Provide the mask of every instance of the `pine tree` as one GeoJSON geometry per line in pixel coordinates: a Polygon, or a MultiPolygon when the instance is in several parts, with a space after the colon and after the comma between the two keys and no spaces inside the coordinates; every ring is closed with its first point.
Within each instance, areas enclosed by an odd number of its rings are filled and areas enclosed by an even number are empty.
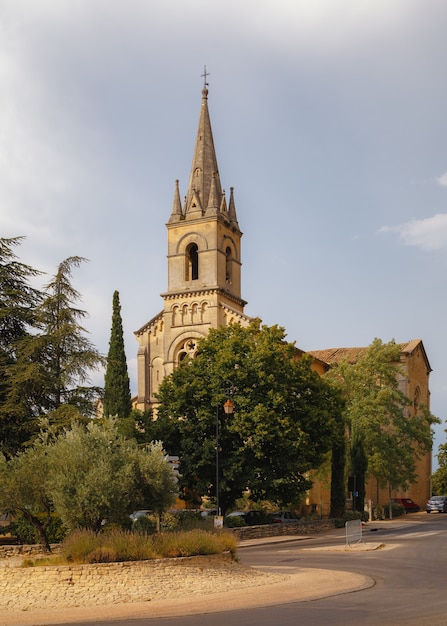
{"type": "Polygon", "coordinates": [[[68,426],[75,419],[86,418],[92,415],[94,410],[93,401],[103,391],[97,387],[89,385],[91,371],[98,368],[103,362],[103,358],[85,335],[86,331],[79,323],[88,314],[74,305],[81,298],[70,282],[72,267],[78,267],[85,259],[78,257],[69,257],[59,265],[57,273],[46,286],[41,303],[35,309],[36,334],[23,337],[17,345],[16,362],[10,367],[9,390],[4,407],[18,419],[32,421],[36,427],[41,416],[48,416],[49,422],[61,427],[68,426]]]}
{"type": "Polygon", "coordinates": [[[30,285],[30,280],[42,273],[20,262],[13,249],[22,243],[23,237],[0,238],[0,451],[9,456],[13,455],[29,437],[33,429],[33,423],[29,418],[32,413],[32,408],[27,406],[24,396],[19,397],[19,404],[25,405],[23,412],[17,402],[13,403],[7,402],[11,394],[12,376],[12,371],[17,360],[17,348],[20,341],[29,336],[35,326],[35,310],[41,300],[42,294],[30,285]]]}
{"type": "Polygon", "coordinates": [[[112,324],[107,361],[107,366],[105,376],[104,401],[104,416],[116,416],[122,419],[129,417],[132,409],[130,386],[124,344],[120,302],[118,290],[113,293],[113,303],[112,324]]]}

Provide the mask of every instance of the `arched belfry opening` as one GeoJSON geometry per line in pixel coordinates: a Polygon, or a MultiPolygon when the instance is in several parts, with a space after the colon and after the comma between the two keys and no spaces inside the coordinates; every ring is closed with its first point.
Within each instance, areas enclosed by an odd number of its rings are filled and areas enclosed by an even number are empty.
{"type": "Polygon", "coordinates": [[[232,284],[232,251],[231,249],[228,245],[225,252],[226,256],[226,283],[231,284],[232,284]]]}
{"type": "Polygon", "coordinates": [[[186,252],[186,258],[185,279],[188,281],[197,280],[199,276],[199,261],[198,248],[197,244],[193,243],[187,247],[186,252]]]}

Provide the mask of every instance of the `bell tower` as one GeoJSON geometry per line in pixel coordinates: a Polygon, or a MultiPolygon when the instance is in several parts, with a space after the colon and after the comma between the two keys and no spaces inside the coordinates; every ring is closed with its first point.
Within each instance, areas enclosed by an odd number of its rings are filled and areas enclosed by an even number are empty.
{"type": "Polygon", "coordinates": [[[139,344],[138,357],[138,393],[137,408],[143,410],[156,404],[155,394],[163,377],[169,374],[186,357],[194,357],[198,340],[207,335],[209,329],[236,323],[247,325],[251,319],[244,314],[245,301],[241,297],[241,242],[242,234],[237,219],[233,187],[228,198],[221,185],[208,108],[208,92],[205,73],[205,83],[202,92],[200,116],[187,192],[182,205],[178,180],[175,184],[173,207],[167,224],[168,238],[168,282],[167,291],[161,295],[165,304],[162,311],[135,333],[139,344]]]}

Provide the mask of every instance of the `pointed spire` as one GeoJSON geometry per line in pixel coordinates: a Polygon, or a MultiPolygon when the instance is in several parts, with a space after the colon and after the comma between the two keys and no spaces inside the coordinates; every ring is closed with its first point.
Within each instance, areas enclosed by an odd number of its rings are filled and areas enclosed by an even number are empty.
{"type": "Polygon", "coordinates": [[[211,187],[214,186],[213,192],[217,199],[221,197],[222,192],[210,120],[208,106],[208,91],[206,81],[202,92],[202,102],[197,135],[190,176],[188,187],[186,204],[184,209],[186,219],[192,208],[194,195],[198,192],[200,194],[201,206],[207,208],[210,202],[210,197],[211,187]]]}
{"type": "Polygon", "coordinates": [[[220,213],[226,218],[224,219],[228,219],[228,212],[226,198],[225,190],[223,190],[222,195],[220,207],[220,213]]]}
{"type": "Polygon", "coordinates": [[[174,195],[173,206],[170,218],[169,223],[180,221],[182,219],[183,215],[179,189],[179,180],[175,180],[175,190],[174,195]]]}
{"type": "Polygon", "coordinates": [[[230,189],[230,199],[229,203],[228,214],[230,221],[232,225],[239,229],[234,198],[234,189],[232,186],[230,189]]]}
{"type": "Polygon", "coordinates": [[[215,172],[213,172],[211,182],[210,192],[209,197],[208,204],[206,212],[206,216],[217,215],[219,208],[219,201],[218,197],[216,193],[216,179],[215,172]]]}

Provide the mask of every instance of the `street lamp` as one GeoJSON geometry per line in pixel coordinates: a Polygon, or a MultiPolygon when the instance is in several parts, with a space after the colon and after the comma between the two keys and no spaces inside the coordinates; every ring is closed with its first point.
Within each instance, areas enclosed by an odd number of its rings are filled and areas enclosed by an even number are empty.
{"type": "MultiPolygon", "coordinates": [[[[216,501],[217,517],[220,518],[221,514],[219,494],[219,405],[217,402],[216,407],[216,501]]],[[[234,386],[232,382],[228,380],[224,380],[219,388],[225,393],[227,399],[223,405],[225,415],[231,415],[234,410],[234,405],[230,398],[234,390],[234,386]]],[[[216,527],[219,523],[219,520],[216,520],[216,527]]]]}

